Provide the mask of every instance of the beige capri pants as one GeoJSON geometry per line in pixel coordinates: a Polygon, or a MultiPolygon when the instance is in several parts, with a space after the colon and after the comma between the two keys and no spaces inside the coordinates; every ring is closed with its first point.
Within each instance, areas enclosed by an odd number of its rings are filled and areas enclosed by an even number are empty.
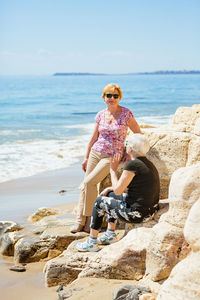
{"type": "Polygon", "coordinates": [[[82,183],[81,184],[81,190],[77,215],[77,223],[82,224],[80,225],[85,225],[86,220],[86,216],[91,216],[94,203],[98,195],[97,186],[109,173],[110,171],[110,156],[91,150],[89,156],[87,164],[87,167],[84,179],[82,183]]]}

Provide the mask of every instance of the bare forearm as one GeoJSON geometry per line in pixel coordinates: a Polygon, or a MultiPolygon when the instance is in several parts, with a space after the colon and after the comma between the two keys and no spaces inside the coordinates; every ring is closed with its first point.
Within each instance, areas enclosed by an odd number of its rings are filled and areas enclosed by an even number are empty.
{"type": "Polygon", "coordinates": [[[89,143],[86,150],[85,159],[88,159],[92,146],[94,143],[89,143]]]}
{"type": "Polygon", "coordinates": [[[93,134],[92,135],[88,144],[85,156],[85,159],[88,159],[91,149],[94,143],[97,141],[98,137],[98,124],[96,124],[94,130],[93,134]]]}
{"type": "Polygon", "coordinates": [[[117,172],[111,169],[110,168],[110,172],[112,185],[113,191],[114,189],[114,192],[117,187],[118,181],[117,172]]]}

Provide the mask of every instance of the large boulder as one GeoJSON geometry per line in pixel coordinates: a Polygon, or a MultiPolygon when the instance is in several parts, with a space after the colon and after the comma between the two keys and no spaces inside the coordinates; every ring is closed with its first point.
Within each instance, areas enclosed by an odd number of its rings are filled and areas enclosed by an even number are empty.
{"type": "Polygon", "coordinates": [[[185,131],[193,131],[193,127],[194,127],[197,120],[198,119],[200,118],[200,104],[195,104],[191,107],[179,107],[173,117],[173,121],[172,125],[178,126],[182,126],[182,129],[183,127],[185,131]]]}
{"type": "Polygon", "coordinates": [[[51,286],[55,286],[59,284],[69,284],[77,278],[79,274],[85,267],[91,258],[97,254],[94,251],[93,253],[89,252],[81,253],[83,252],[78,252],[75,247],[77,242],[73,241],[68,247],[61,255],[47,262],[44,268],[45,278],[45,282],[46,286],[50,287],[51,286]]]}
{"type": "Polygon", "coordinates": [[[28,235],[18,241],[15,245],[14,253],[15,263],[26,263],[39,261],[45,258],[45,259],[49,260],[61,254],[68,246],[71,242],[77,239],[80,239],[86,236],[87,234],[83,232],[75,234],[70,233],[69,227],[61,226],[56,226],[51,228],[47,228],[42,234],[38,236],[34,236],[28,235]]]}
{"type": "Polygon", "coordinates": [[[200,136],[200,116],[196,121],[193,132],[194,132],[195,135],[200,136]]]}
{"type": "Polygon", "coordinates": [[[4,233],[17,231],[23,229],[24,227],[17,223],[12,221],[0,221],[0,236],[4,234],[4,233]]]}
{"type": "Polygon", "coordinates": [[[56,215],[61,213],[62,212],[58,210],[53,208],[41,207],[43,208],[38,208],[36,212],[35,212],[28,218],[29,222],[37,222],[44,218],[45,217],[52,215],[56,215]]]}
{"type": "Polygon", "coordinates": [[[24,227],[14,222],[10,221],[1,221],[0,224],[0,253],[3,255],[9,256],[13,256],[14,254],[14,245],[23,235],[24,234],[20,232],[22,231],[24,227]]]}
{"type": "Polygon", "coordinates": [[[188,256],[174,267],[168,279],[164,282],[156,299],[161,300],[169,299],[178,300],[182,299],[193,300],[200,300],[200,238],[200,213],[199,215],[200,207],[200,198],[193,206],[190,211],[185,225],[184,232],[185,239],[189,243],[192,250],[189,256],[188,256]]]}
{"type": "Polygon", "coordinates": [[[147,158],[154,163],[159,173],[160,179],[160,198],[168,198],[168,189],[170,180],[172,175],[174,171],[181,167],[185,166],[187,162],[188,152],[188,145],[191,139],[191,134],[186,133],[182,132],[177,132],[173,130],[169,130],[168,128],[160,127],[161,128],[148,129],[143,132],[147,137],[150,143],[150,149],[147,154],[147,158]]]}
{"type": "Polygon", "coordinates": [[[168,212],[162,215],[158,223],[152,229],[154,234],[147,251],[146,268],[146,276],[156,281],[164,279],[168,277],[173,267],[181,260],[186,257],[190,251],[190,248],[184,238],[183,234],[183,230],[187,216],[191,207],[197,200],[200,194],[200,164],[195,165],[179,169],[172,175],[169,191],[169,208],[168,212]]]}
{"type": "Polygon", "coordinates": [[[116,243],[110,245],[103,248],[96,256],[91,259],[83,270],[79,275],[79,277],[100,277],[114,279],[134,279],[138,280],[142,278],[145,272],[146,249],[147,249],[151,239],[152,239],[152,232],[151,228],[137,228],[132,230],[122,239],[116,243]]]}
{"type": "Polygon", "coordinates": [[[25,236],[19,231],[13,231],[15,232],[10,232],[6,233],[1,237],[0,244],[0,253],[5,256],[14,256],[14,247],[18,240],[19,240],[25,236]]]}
{"type": "Polygon", "coordinates": [[[186,165],[188,166],[191,165],[198,163],[200,160],[200,136],[194,135],[193,134],[188,145],[188,157],[186,165]]]}

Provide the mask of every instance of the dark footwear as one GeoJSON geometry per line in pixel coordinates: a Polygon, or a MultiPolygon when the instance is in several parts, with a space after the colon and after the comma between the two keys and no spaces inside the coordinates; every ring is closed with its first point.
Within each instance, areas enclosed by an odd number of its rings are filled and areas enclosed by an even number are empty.
{"type": "Polygon", "coordinates": [[[83,225],[79,224],[75,224],[70,228],[70,232],[73,233],[81,232],[83,229],[83,225]]]}

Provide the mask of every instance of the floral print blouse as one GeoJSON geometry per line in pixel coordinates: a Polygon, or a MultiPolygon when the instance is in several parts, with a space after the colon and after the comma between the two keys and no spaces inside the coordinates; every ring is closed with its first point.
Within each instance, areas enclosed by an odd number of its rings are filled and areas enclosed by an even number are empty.
{"type": "Polygon", "coordinates": [[[105,110],[98,112],[94,120],[98,123],[99,127],[98,126],[99,133],[98,140],[93,144],[92,149],[93,150],[97,152],[111,156],[115,156],[113,155],[117,153],[123,155],[124,147],[124,143],[126,138],[128,127],[127,123],[133,116],[132,112],[128,109],[124,107],[123,106],[119,117],[117,121],[113,123],[109,124],[105,121],[105,110]]]}

